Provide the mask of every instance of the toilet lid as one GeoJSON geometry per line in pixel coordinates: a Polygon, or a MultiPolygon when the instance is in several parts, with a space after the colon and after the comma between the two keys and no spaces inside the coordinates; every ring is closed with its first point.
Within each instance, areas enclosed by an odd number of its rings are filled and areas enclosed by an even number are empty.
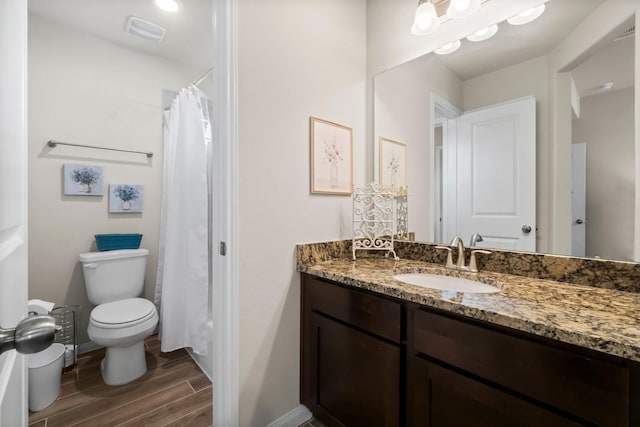
{"type": "Polygon", "coordinates": [[[140,323],[152,317],[156,312],[155,306],[151,301],[141,298],[129,298],[131,299],[120,300],[102,304],[92,310],[90,317],[93,323],[103,327],[118,327],[127,324],[130,326],[140,323]]]}

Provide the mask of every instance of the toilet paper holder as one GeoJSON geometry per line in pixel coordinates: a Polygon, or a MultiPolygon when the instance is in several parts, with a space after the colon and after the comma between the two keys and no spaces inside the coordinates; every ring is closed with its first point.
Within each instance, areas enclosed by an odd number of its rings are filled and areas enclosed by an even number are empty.
{"type": "Polygon", "coordinates": [[[55,342],[65,345],[64,367],[65,371],[74,368],[77,358],[77,333],[78,329],[79,314],[81,307],[78,305],[66,305],[64,306],[56,307],[51,310],[51,316],[56,319],[56,324],[60,326],[61,330],[55,335],[55,342]]]}

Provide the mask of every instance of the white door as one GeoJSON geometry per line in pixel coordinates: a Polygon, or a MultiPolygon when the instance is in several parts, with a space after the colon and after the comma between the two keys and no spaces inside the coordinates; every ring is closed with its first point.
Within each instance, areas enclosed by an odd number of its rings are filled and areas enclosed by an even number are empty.
{"type": "Polygon", "coordinates": [[[585,256],[586,234],[586,143],[572,144],[572,252],[572,256],[585,256]]]}
{"type": "MultiPolygon", "coordinates": [[[[14,328],[27,314],[27,183],[26,104],[27,10],[26,1],[0,0],[0,224],[0,328],[14,328]]],[[[0,354],[0,426],[21,426],[27,424],[27,381],[26,356],[18,353],[13,349],[0,354]]]]}
{"type": "Polygon", "coordinates": [[[464,113],[458,120],[457,157],[457,234],[466,241],[474,233],[480,233],[484,239],[481,246],[511,250],[536,251],[535,190],[535,141],[535,98],[529,97],[464,113]]]}

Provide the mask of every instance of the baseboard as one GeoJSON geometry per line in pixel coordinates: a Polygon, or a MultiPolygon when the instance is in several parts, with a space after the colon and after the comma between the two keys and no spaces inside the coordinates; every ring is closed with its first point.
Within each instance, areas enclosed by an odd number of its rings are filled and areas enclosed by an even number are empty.
{"type": "Polygon", "coordinates": [[[102,346],[100,346],[91,341],[87,341],[89,342],[82,343],[78,345],[78,354],[81,354],[96,350],[102,348],[102,346]]]}
{"type": "Polygon", "coordinates": [[[295,408],[289,412],[282,416],[276,420],[268,424],[266,427],[298,427],[308,421],[312,418],[312,414],[304,405],[300,405],[295,408]]]}
{"type": "Polygon", "coordinates": [[[194,362],[197,364],[200,369],[208,378],[212,383],[213,381],[208,368],[204,366],[203,367],[204,363],[209,362],[209,359],[205,356],[201,356],[195,353],[194,353],[192,349],[188,347],[185,348],[185,349],[194,362]]]}

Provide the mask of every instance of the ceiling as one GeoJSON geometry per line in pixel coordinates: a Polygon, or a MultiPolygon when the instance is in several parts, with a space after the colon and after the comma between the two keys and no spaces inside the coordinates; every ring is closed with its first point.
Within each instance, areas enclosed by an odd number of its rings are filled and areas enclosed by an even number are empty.
{"type": "Polygon", "coordinates": [[[635,45],[635,36],[630,36],[616,41],[612,41],[601,47],[590,57],[572,71],[572,76],[579,94],[583,97],[602,93],[606,90],[599,87],[601,85],[608,82],[614,83],[612,90],[618,90],[631,87],[634,87],[635,77],[634,71],[635,45]]]}
{"type": "Polygon", "coordinates": [[[51,20],[65,26],[86,32],[134,50],[196,66],[204,72],[212,66],[213,57],[212,0],[184,0],[184,8],[176,13],[164,12],[155,6],[154,0],[28,0],[29,13],[51,20]],[[125,30],[127,18],[131,15],[145,19],[166,28],[167,32],[163,41],[158,43],[128,34],[125,30]]]}
{"type": "MultiPolygon", "coordinates": [[[[203,73],[211,67],[213,54],[212,21],[212,2],[208,0],[183,0],[184,8],[175,14],[162,11],[155,6],[154,0],[28,0],[29,12],[68,27],[83,31],[135,50],[193,65],[199,68],[203,73]],[[126,20],[131,15],[145,19],[165,27],[167,31],[165,38],[160,44],[128,34],[125,30],[126,20]]],[[[464,40],[462,48],[453,54],[441,56],[441,61],[464,80],[546,54],[570,33],[573,28],[604,1],[602,0],[551,0],[546,3],[547,10],[540,18],[529,24],[518,27],[500,22],[498,33],[491,39],[475,43],[464,40]]],[[[633,57],[634,36],[618,42],[611,42],[573,71],[579,93],[583,96],[595,93],[593,89],[605,82],[614,81],[616,89],[634,85],[633,57]]]]}
{"type": "MultiPolygon", "coordinates": [[[[474,43],[463,38],[461,48],[453,54],[439,56],[440,60],[463,80],[475,77],[549,53],[560,42],[581,22],[599,6],[604,0],[551,0],[546,3],[546,9],[542,16],[531,23],[520,26],[514,26],[504,22],[499,23],[498,33],[489,40],[474,43]]],[[[618,41],[612,41],[630,28],[634,21],[632,17],[609,35],[607,39],[593,54],[571,71],[580,96],[587,96],[603,92],[597,87],[606,82],[615,82],[614,90],[634,86],[634,36],[628,37],[618,41]]]]}

